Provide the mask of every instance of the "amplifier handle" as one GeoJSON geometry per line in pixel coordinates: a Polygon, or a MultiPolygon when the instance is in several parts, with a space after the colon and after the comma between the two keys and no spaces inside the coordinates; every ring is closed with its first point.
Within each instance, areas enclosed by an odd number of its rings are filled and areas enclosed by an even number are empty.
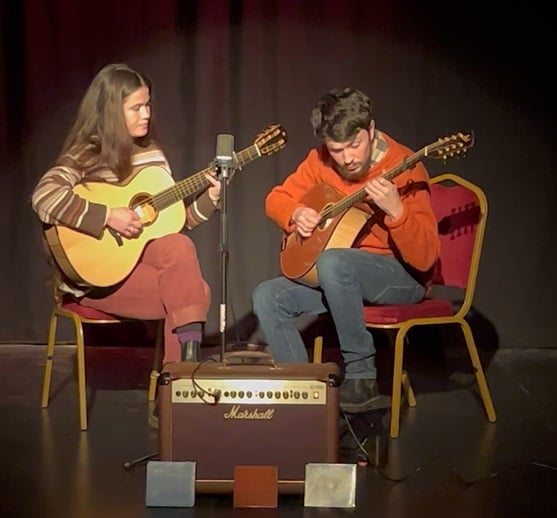
{"type": "Polygon", "coordinates": [[[247,359],[252,360],[263,360],[270,365],[276,368],[277,366],[271,354],[263,351],[233,351],[231,352],[226,352],[223,359],[223,364],[226,365],[232,364],[236,365],[239,363],[233,361],[234,359],[239,360],[247,359]]]}

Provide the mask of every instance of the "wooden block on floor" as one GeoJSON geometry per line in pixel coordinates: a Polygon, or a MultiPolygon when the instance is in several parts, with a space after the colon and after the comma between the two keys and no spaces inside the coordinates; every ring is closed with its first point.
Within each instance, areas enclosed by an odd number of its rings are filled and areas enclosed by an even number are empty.
{"type": "Polygon", "coordinates": [[[248,507],[253,508],[276,508],[278,505],[278,466],[234,466],[234,472],[233,495],[233,507],[244,508],[248,507]]]}

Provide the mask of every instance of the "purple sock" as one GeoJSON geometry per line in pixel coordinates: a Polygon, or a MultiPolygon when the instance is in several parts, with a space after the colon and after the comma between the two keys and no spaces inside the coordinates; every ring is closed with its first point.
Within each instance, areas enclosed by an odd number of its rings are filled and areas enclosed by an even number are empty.
{"type": "Polygon", "coordinates": [[[177,333],[178,339],[181,344],[184,344],[190,341],[195,341],[201,343],[202,334],[201,331],[187,331],[185,332],[177,333]]]}
{"type": "Polygon", "coordinates": [[[200,323],[195,323],[177,327],[174,331],[177,335],[178,339],[181,344],[184,344],[190,341],[195,341],[201,343],[202,339],[202,329],[200,323]]]}

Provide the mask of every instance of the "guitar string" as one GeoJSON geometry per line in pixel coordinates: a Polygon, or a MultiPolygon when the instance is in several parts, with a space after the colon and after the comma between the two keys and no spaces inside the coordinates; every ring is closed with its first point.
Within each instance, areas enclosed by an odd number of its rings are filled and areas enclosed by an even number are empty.
{"type": "MultiPolygon", "coordinates": [[[[207,168],[179,182],[165,190],[153,196],[157,209],[161,210],[167,207],[176,201],[182,199],[190,193],[192,195],[206,187],[210,182],[206,179],[205,174],[210,174],[210,168],[207,168]]],[[[237,154],[239,158],[240,163],[242,163],[242,156],[245,150],[237,154]]]]}

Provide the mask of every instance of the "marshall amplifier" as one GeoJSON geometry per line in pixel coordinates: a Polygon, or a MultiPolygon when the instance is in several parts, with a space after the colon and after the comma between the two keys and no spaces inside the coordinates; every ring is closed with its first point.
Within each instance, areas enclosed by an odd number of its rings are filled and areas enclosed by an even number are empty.
{"type": "Polygon", "coordinates": [[[267,353],[246,351],[226,354],[223,361],[187,362],[168,364],[159,379],[159,453],[161,461],[191,461],[196,463],[196,491],[203,493],[227,493],[233,491],[234,466],[276,466],[278,470],[278,489],[280,493],[303,493],[306,463],[338,463],[338,398],[339,372],[336,363],[276,364],[267,353]]]}

